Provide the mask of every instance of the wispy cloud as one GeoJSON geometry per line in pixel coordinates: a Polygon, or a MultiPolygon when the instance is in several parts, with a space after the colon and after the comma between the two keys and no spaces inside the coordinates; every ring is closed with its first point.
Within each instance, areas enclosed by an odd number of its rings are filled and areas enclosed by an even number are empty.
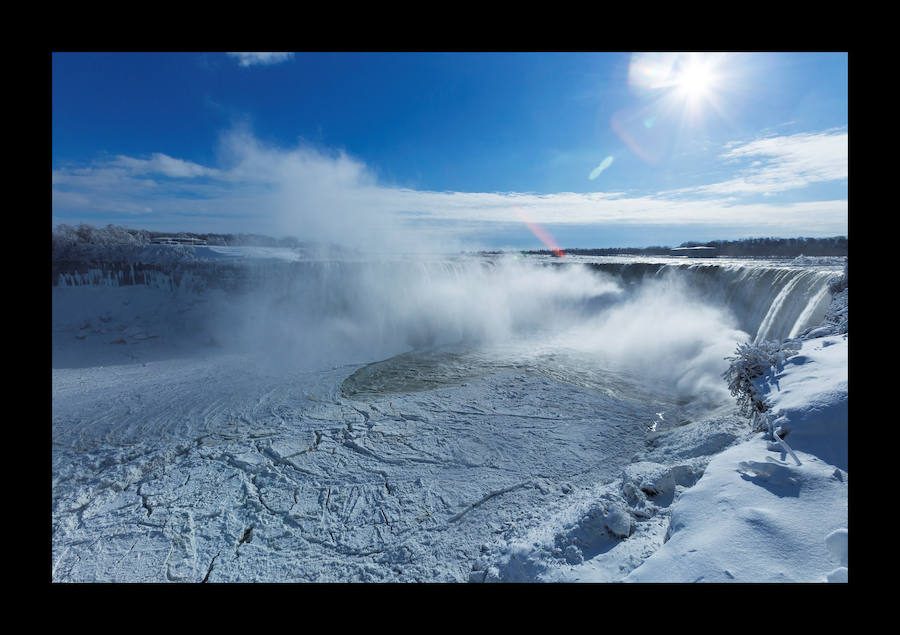
{"type": "Polygon", "coordinates": [[[709,194],[716,195],[771,194],[804,187],[814,183],[845,180],[848,176],[848,133],[841,128],[822,132],[770,137],[742,143],[734,142],[726,146],[727,150],[720,157],[727,162],[739,162],[753,158],[749,166],[740,170],[734,178],[711,184],[669,191],[664,194],[709,194]]]}
{"type": "Polygon", "coordinates": [[[270,65],[280,63],[288,60],[292,58],[295,53],[289,52],[229,52],[228,55],[236,59],[241,67],[247,67],[257,65],[270,65]]]}
{"type": "MultiPolygon", "coordinates": [[[[519,223],[518,207],[534,222],[551,225],[657,225],[756,226],[760,230],[811,235],[815,232],[847,233],[847,200],[786,203],[741,201],[733,196],[734,188],[706,187],[699,196],[665,194],[637,196],[621,192],[567,193],[542,194],[511,192],[441,192],[382,186],[364,163],[345,153],[326,154],[310,147],[279,148],[264,144],[247,130],[233,130],[222,136],[215,169],[157,153],[148,158],[119,157],[87,166],[61,168],[53,172],[53,211],[59,217],[118,212],[125,219],[139,214],[142,222],[190,218],[208,231],[250,231],[362,246],[375,243],[393,244],[399,248],[435,238],[446,248],[446,240],[488,228],[519,223]]],[[[722,159],[765,158],[743,182],[768,183],[802,174],[808,179],[838,178],[840,167],[815,158],[817,151],[794,137],[791,142],[768,140],[731,146],[722,159]]],[[[830,149],[836,135],[825,135],[830,149]]]]}
{"type": "Polygon", "coordinates": [[[219,171],[191,162],[171,157],[161,153],[153,153],[150,159],[141,159],[118,155],[109,165],[113,167],[120,167],[133,174],[158,174],[173,178],[191,178],[205,176],[216,176],[219,171]]]}

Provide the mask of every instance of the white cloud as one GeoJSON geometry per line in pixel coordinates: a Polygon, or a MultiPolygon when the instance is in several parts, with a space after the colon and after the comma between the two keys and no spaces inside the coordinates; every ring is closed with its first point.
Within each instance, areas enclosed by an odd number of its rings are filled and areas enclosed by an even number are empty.
{"type": "MultiPolygon", "coordinates": [[[[265,145],[244,129],[223,134],[219,149],[219,167],[211,168],[158,153],[145,160],[122,156],[89,166],[61,168],[52,172],[54,216],[118,211],[125,217],[141,214],[143,220],[171,219],[172,223],[189,217],[203,231],[246,231],[341,243],[359,247],[375,244],[388,245],[400,249],[435,238],[439,247],[452,248],[454,235],[434,236],[435,232],[470,232],[503,223],[520,224],[517,206],[534,222],[545,224],[592,224],[746,226],[787,234],[847,233],[847,200],[835,200],[786,204],[770,201],[749,203],[732,196],[708,196],[716,190],[707,189],[704,196],[634,196],[619,192],[537,194],[513,192],[435,192],[380,185],[364,163],[344,153],[325,154],[309,147],[279,148],[265,145]]],[[[839,174],[841,170],[828,168],[826,162],[810,160],[813,150],[794,139],[791,146],[784,143],[735,145],[725,156],[771,156],[776,149],[783,170],[795,174],[839,174]]],[[[771,160],[762,169],[774,170],[771,160]]]]}
{"type": "Polygon", "coordinates": [[[289,52],[229,52],[228,55],[238,60],[239,66],[246,67],[257,65],[270,65],[280,63],[288,60],[292,58],[295,53],[289,52]]]}
{"type": "Polygon", "coordinates": [[[155,173],[174,178],[191,178],[203,176],[215,176],[217,171],[192,162],[171,157],[161,153],[153,153],[150,159],[140,159],[119,155],[109,165],[120,167],[134,174],[148,174],[155,173]]]}
{"type": "Polygon", "coordinates": [[[827,227],[836,234],[846,233],[848,207],[846,200],[820,201],[787,204],[769,203],[737,203],[731,199],[684,200],[673,201],[652,196],[636,197],[611,197],[598,193],[560,193],[549,195],[509,193],[455,193],[394,190],[384,192],[382,206],[406,209],[426,209],[431,211],[430,218],[476,222],[518,222],[513,206],[522,208],[532,221],[543,224],[615,224],[648,225],[700,224],[712,226],[757,225],[763,227],[795,228],[799,231],[823,230],[827,227]]]}
{"type": "Polygon", "coordinates": [[[726,145],[727,151],[719,156],[727,162],[736,162],[750,158],[756,159],[734,178],[718,183],[669,191],[664,194],[712,194],[716,195],[757,194],[769,195],[783,191],[805,187],[812,183],[844,180],[848,178],[848,132],[836,129],[817,133],[804,133],[787,136],[770,137],[746,143],[732,142],[726,145]]]}

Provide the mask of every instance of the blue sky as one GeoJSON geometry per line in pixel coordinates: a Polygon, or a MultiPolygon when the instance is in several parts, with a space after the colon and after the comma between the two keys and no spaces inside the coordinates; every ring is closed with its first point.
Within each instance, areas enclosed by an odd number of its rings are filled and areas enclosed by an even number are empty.
{"type": "Polygon", "coordinates": [[[542,248],[550,240],[565,247],[675,245],[683,241],[756,236],[830,236],[847,234],[848,57],[846,53],[320,53],[191,53],[54,53],[52,57],[52,161],[53,223],[108,224],[168,231],[251,232],[352,244],[431,245],[441,248],[542,248]]]}

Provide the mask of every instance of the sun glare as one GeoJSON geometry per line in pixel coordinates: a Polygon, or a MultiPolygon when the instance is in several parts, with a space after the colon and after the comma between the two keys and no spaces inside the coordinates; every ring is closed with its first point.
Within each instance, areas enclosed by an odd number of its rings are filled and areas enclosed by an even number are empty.
{"type": "Polygon", "coordinates": [[[700,61],[692,60],[687,67],[676,76],[675,81],[678,92],[685,98],[689,100],[694,101],[708,96],[713,88],[715,81],[715,76],[710,66],[700,61]]]}
{"type": "MultiPolygon", "coordinates": [[[[638,101],[614,113],[610,119],[610,127],[638,157],[651,164],[657,162],[672,142],[711,121],[711,116],[719,120],[729,121],[728,98],[734,95],[737,77],[736,57],[732,54],[717,52],[644,52],[632,54],[628,69],[628,87],[638,101]]],[[[598,165],[589,177],[592,181],[602,171],[598,165]]]]}
{"type": "Polygon", "coordinates": [[[720,100],[723,80],[719,66],[722,61],[721,56],[705,54],[685,54],[679,58],[672,71],[669,95],[674,102],[682,105],[683,114],[687,120],[696,120],[705,115],[710,106],[721,114],[720,100]]]}
{"type": "Polygon", "coordinates": [[[651,103],[663,113],[670,109],[679,112],[688,120],[697,120],[709,106],[720,112],[721,108],[720,100],[725,81],[723,65],[727,62],[727,55],[712,53],[646,53],[634,55],[629,70],[629,85],[642,96],[653,99],[651,103]]]}

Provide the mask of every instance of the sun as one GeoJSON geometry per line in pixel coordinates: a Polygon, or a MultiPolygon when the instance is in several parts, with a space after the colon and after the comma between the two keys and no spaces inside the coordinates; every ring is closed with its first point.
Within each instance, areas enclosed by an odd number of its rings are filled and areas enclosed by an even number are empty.
{"type": "Polygon", "coordinates": [[[694,104],[710,98],[714,91],[718,80],[713,64],[708,60],[693,56],[675,73],[674,80],[675,93],[686,101],[694,104]]]}
{"type": "Polygon", "coordinates": [[[723,67],[726,57],[721,54],[695,53],[679,54],[672,66],[668,82],[668,104],[681,112],[683,124],[690,125],[699,124],[713,111],[724,117],[724,91],[728,82],[723,67]]]}
{"type": "Polygon", "coordinates": [[[707,95],[712,87],[714,78],[713,74],[709,68],[699,63],[695,63],[686,69],[676,78],[677,88],[686,98],[693,99],[707,95]]]}
{"type": "Polygon", "coordinates": [[[720,111],[722,94],[728,82],[725,66],[729,59],[728,55],[721,53],[683,52],[679,53],[643,53],[633,55],[629,70],[629,84],[639,95],[655,100],[656,105],[682,112],[689,119],[699,119],[708,107],[720,111]]]}
{"type": "Polygon", "coordinates": [[[722,122],[733,123],[729,110],[731,102],[740,90],[741,59],[728,52],[644,52],[632,54],[628,69],[628,87],[637,99],[636,104],[616,112],[611,119],[612,128],[632,151],[648,162],[656,161],[670,139],[676,139],[722,122]]]}

